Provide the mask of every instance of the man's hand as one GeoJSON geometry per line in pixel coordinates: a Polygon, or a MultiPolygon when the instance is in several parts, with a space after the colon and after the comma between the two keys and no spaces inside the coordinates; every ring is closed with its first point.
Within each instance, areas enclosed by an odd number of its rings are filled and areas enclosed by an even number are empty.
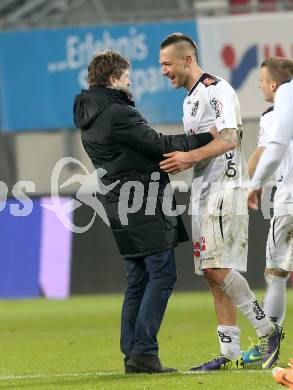
{"type": "Polygon", "coordinates": [[[182,171],[189,168],[203,160],[219,156],[232,149],[237,146],[237,133],[236,129],[223,129],[219,134],[214,126],[209,130],[215,138],[208,144],[204,146],[197,149],[192,150],[188,152],[175,152],[164,154],[163,156],[168,158],[160,163],[160,168],[166,172],[174,174],[182,171]]]}
{"type": "Polygon", "coordinates": [[[261,197],[262,191],[261,187],[260,189],[249,189],[248,194],[248,207],[253,210],[258,210],[261,197]]]}
{"type": "Polygon", "coordinates": [[[219,135],[219,133],[216,127],[212,127],[212,129],[211,127],[209,131],[213,137],[214,138],[218,137],[219,135]]]}
{"type": "Polygon", "coordinates": [[[191,155],[190,152],[182,152],[176,151],[174,152],[168,153],[163,155],[166,159],[160,162],[160,168],[164,171],[168,173],[174,174],[180,172],[189,168],[193,166],[194,164],[194,160],[191,155]]]}

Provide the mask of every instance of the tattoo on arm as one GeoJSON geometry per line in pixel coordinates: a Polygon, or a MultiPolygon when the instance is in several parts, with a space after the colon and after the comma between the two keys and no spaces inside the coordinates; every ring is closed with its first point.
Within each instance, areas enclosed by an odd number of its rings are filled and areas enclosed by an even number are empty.
{"type": "Polygon", "coordinates": [[[222,140],[227,143],[236,143],[237,146],[238,142],[238,136],[237,131],[236,129],[232,129],[228,128],[230,129],[223,129],[219,134],[222,140]]]}

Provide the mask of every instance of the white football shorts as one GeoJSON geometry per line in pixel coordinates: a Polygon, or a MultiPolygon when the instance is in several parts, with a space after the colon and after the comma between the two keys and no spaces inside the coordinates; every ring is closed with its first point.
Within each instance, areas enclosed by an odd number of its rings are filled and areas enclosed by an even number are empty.
{"type": "Polygon", "coordinates": [[[274,268],[287,271],[293,272],[293,215],[286,215],[284,216],[275,216],[271,219],[271,223],[267,241],[266,250],[266,268],[274,268]]]}
{"type": "Polygon", "coordinates": [[[196,201],[192,203],[192,229],[194,254],[195,274],[202,274],[202,270],[208,268],[231,268],[246,273],[247,267],[248,230],[247,190],[243,188],[233,188],[231,189],[224,189],[208,194],[206,199],[196,201]]]}

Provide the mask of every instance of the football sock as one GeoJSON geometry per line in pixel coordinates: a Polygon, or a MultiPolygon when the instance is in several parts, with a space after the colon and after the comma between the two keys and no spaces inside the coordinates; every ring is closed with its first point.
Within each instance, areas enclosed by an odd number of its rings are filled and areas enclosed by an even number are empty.
{"type": "Polygon", "coordinates": [[[235,325],[234,326],[218,325],[217,328],[217,332],[219,340],[220,347],[220,351],[221,355],[231,360],[235,359],[239,356],[240,352],[240,330],[239,326],[235,325]]]}
{"type": "Polygon", "coordinates": [[[266,314],[272,321],[277,323],[277,324],[281,325],[285,317],[286,307],[286,287],[288,276],[284,277],[275,276],[269,273],[265,273],[265,278],[267,286],[264,298],[264,303],[263,307],[266,314]]]}
{"type": "Polygon", "coordinates": [[[248,284],[245,278],[237,271],[232,269],[227,275],[219,287],[228,295],[237,306],[244,315],[251,323],[256,330],[258,337],[265,336],[270,333],[273,328],[272,322],[270,320],[266,315],[258,303],[256,298],[254,294],[250,289],[248,284]]]}

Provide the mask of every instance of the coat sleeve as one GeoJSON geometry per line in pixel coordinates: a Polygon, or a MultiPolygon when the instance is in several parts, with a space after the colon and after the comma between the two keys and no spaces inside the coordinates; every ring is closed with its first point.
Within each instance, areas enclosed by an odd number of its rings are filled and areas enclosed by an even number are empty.
{"type": "Polygon", "coordinates": [[[188,136],[186,134],[174,135],[165,135],[157,133],[154,129],[145,122],[139,112],[131,106],[124,106],[118,110],[113,117],[113,121],[112,126],[113,132],[112,136],[117,142],[151,158],[158,160],[162,160],[162,154],[174,151],[187,151],[198,148],[207,144],[213,140],[211,133],[206,133],[188,136]]]}

